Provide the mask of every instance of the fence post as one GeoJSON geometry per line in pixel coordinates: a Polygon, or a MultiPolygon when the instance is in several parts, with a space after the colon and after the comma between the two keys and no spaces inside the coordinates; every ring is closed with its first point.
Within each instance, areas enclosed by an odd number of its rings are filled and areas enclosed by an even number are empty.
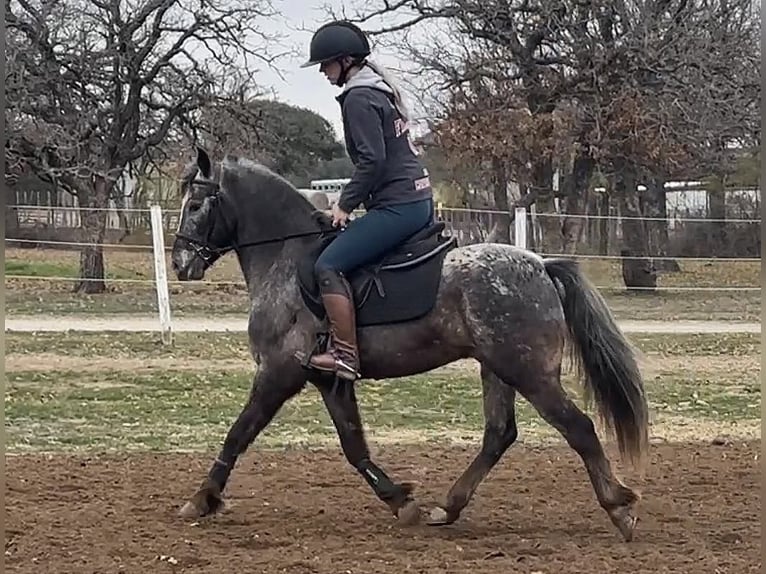
{"type": "Polygon", "coordinates": [[[516,246],[526,249],[527,247],[527,226],[526,209],[523,207],[515,207],[515,216],[514,221],[515,229],[514,240],[516,246]]]}
{"type": "Polygon", "coordinates": [[[162,214],[160,205],[155,204],[150,207],[151,217],[155,278],[162,342],[166,344],[172,344],[172,333],[168,283],[167,278],[162,214]]]}

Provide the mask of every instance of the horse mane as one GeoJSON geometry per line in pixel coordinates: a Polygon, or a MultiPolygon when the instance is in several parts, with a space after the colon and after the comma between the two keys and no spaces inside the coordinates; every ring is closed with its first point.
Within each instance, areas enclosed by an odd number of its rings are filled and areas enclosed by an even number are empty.
{"type": "Polygon", "coordinates": [[[252,160],[230,154],[224,157],[220,165],[220,188],[230,194],[244,217],[257,217],[258,235],[275,236],[289,232],[304,232],[316,229],[325,230],[331,227],[331,220],[322,212],[316,209],[312,203],[287,179],[262,164],[252,160]]]}

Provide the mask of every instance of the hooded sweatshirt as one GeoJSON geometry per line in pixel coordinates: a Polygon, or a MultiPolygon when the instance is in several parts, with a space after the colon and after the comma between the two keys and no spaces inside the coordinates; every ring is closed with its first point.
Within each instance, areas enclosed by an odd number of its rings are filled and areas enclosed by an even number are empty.
{"type": "Polygon", "coordinates": [[[343,211],[350,213],[362,203],[367,210],[385,206],[412,202],[432,197],[432,191],[427,171],[421,163],[409,137],[408,114],[397,89],[388,84],[376,65],[367,64],[348,80],[342,92],[337,98],[341,106],[346,147],[350,157],[356,168],[351,180],[342,191],[338,204],[343,211]]]}

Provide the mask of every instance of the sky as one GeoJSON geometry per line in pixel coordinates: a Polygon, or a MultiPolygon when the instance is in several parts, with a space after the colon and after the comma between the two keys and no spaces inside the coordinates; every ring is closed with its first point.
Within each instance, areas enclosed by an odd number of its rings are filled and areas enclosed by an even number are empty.
{"type": "MultiPolygon", "coordinates": [[[[339,13],[344,6],[348,9],[354,5],[348,0],[273,0],[273,7],[282,11],[282,17],[275,24],[275,31],[285,35],[285,43],[300,50],[299,55],[280,59],[278,65],[281,75],[267,68],[259,76],[261,83],[271,89],[274,97],[287,103],[309,109],[323,116],[333,125],[337,138],[342,139],[343,131],[339,104],[335,99],[341,88],[331,85],[319,71],[318,66],[307,68],[300,68],[300,64],[308,58],[308,52],[312,31],[329,19],[323,7],[330,6],[339,13]]],[[[403,65],[399,58],[373,48],[373,59],[386,66],[395,68],[403,65]]],[[[400,86],[411,104],[412,94],[408,93],[405,86],[400,86]]]]}

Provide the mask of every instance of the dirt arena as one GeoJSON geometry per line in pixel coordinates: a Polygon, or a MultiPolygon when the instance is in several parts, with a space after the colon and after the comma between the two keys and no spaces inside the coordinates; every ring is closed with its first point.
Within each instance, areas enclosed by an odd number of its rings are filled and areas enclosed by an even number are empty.
{"type": "MultiPolygon", "coordinates": [[[[364,482],[347,466],[338,450],[250,453],[241,460],[227,489],[228,510],[214,518],[184,523],[174,513],[198,485],[210,459],[196,455],[118,455],[106,457],[7,456],[5,564],[8,572],[51,573],[275,572],[302,573],[502,572],[507,573],[662,572],[731,574],[761,571],[760,536],[759,456],[761,441],[718,445],[653,445],[651,466],[644,480],[625,470],[619,474],[643,493],[635,541],[623,543],[595,499],[581,462],[569,448],[515,446],[481,488],[459,522],[449,527],[399,527],[364,482]]],[[[415,481],[421,505],[439,501],[456,475],[472,457],[473,449],[385,446],[376,451],[375,459],[397,479],[415,481]]]]}

